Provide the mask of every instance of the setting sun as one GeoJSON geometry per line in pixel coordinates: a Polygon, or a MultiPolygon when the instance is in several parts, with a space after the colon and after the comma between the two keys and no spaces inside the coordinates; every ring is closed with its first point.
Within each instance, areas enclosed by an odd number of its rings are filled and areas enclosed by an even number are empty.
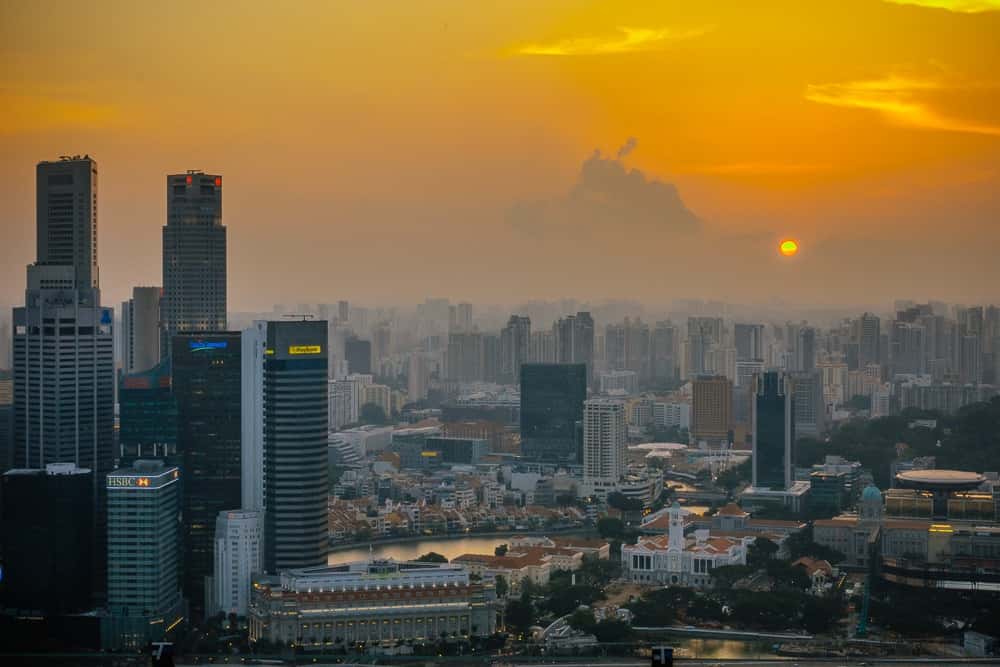
{"type": "Polygon", "coordinates": [[[793,256],[798,252],[799,248],[798,243],[794,240],[789,239],[781,241],[779,248],[783,255],[788,257],[793,256]]]}

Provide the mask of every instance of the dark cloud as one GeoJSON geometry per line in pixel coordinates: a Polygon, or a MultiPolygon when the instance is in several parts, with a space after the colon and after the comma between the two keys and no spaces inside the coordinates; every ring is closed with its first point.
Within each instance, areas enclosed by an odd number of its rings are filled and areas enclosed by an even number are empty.
{"type": "Polygon", "coordinates": [[[516,202],[507,212],[508,223],[520,234],[535,237],[555,237],[600,239],[628,234],[635,241],[658,241],[670,238],[686,237],[698,233],[702,226],[700,219],[687,208],[674,185],[655,179],[651,179],[638,169],[626,169],[621,159],[632,151],[638,143],[631,137],[619,150],[615,158],[604,156],[598,149],[584,162],[576,182],[565,196],[549,200],[516,202]]]}
{"type": "Polygon", "coordinates": [[[637,141],[635,137],[629,137],[623,145],[619,149],[617,153],[617,159],[621,160],[628,156],[637,146],[637,141]]]}

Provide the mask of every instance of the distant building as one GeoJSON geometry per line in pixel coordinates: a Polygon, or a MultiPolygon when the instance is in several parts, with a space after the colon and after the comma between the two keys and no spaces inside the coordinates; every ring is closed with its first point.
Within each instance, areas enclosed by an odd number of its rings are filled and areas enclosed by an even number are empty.
{"type": "Polygon", "coordinates": [[[732,382],[724,376],[699,376],[692,381],[693,392],[692,411],[691,438],[696,442],[704,441],[712,445],[731,441],[732,413],[732,382]]]}
{"type": "Polygon", "coordinates": [[[764,357],[763,330],[764,328],[762,324],[752,324],[736,323],[734,326],[734,341],[737,353],[737,361],[762,361],[764,357]]]}
{"type": "Polygon", "coordinates": [[[502,329],[500,339],[500,379],[502,383],[516,385],[520,383],[521,373],[521,366],[529,362],[530,356],[531,322],[528,316],[511,315],[507,325],[502,329]]]}
{"type": "Polygon", "coordinates": [[[586,364],[526,364],[522,367],[520,401],[521,447],[522,454],[526,460],[579,464],[583,461],[580,451],[583,408],[587,390],[586,364]]]}
{"type": "Polygon", "coordinates": [[[209,615],[220,613],[246,616],[249,607],[251,583],[253,576],[261,572],[261,523],[259,515],[255,512],[236,510],[220,512],[216,520],[215,529],[214,572],[208,610],[209,615]]]}
{"type": "Polygon", "coordinates": [[[559,319],[554,323],[553,328],[555,339],[555,362],[562,364],[585,364],[588,385],[591,381],[593,376],[594,356],[594,322],[590,312],[580,312],[559,319]]]}
{"type": "Polygon", "coordinates": [[[164,338],[163,351],[171,351],[171,338],[178,333],[225,331],[227,326],[227,231],[222,222],[222,177],[197,171],[167,176],[167,223],[163,228],[163,298],[161,307],[164,338]]]}
{"type": "Polygon", "coordinates": [[[632,395],[638,393],[639,389],[639,380],[638,375],[635,371],[625,370],[616,370],[603,373],[599,373],[597,377],[598,383],[598,389],[600,393],[610,395],[632,395]]]}
{"type": "Polygon", "coordinates": [[[752,486],[783,490],[790,488],[794,480],[792,455],[795,438],[793,392],[790,380],[780,373],[772,371],[759,376],[755,388],[755,399],[753,409],[753,457],[752,486]]]}
{"type": "Polygon", "coordinates": [[[483,439],[479,439],[456,437],[428,437],[424,444],[424,451],[435,451],[440,452],[440,458],[444,463],[463,464],[476,464],[489,453],[489,442],[483,439]]]}
{"type": "Polygon", "coordinates": [[[623,402],[610,399],[589,399],[584,404],[583,427],[583,479],[586,492],[602,497],[614,490],[625,474],[626,464],[627,427],[625,417],[625,406],[623,402]]]}
{"type": "Polygon", "coordinates": [[[134,650],[144,648],[151,641],[161,641],[184,620],[184,604],[180,590],[178,549],[180,506],[180,473],[178,468],[150,460],[138,460],[131,468],[117,469],[106,477],[109,525],[108,532],[108,609],[110,616],[102,626],[103,648],[134,650]]]}
{"type": "Polygon", "coordinates": [[[162,287],[133,287],[132,298],[121,303],[122,332],[121,332],[122,373],[133,373],[145,371],[154,367],[160,362],[162,336],[160,328],[160,307],[162,287]]]}
{"type": "Polygon", "coordinates": [[[352,374],[372,374],[372,357],[371,342],[367,340],[362,340],[355,336],[349,336],[345,342],[345,357],[348,363],[348,372],[352,374]]]}

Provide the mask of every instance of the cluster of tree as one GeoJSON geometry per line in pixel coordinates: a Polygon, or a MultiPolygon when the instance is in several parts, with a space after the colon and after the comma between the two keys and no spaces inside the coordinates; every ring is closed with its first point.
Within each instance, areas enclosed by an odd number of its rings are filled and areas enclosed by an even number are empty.
{"type": "Polygon", "coordinates": [[[802,466],[820,463],[826,454],[838,454],[850,460],[857,460],[866,468],[872,471],[876,484],[883,488],[889,487],[890,464],[896,459],[896,443],[905,443],[909,449],[907,456],[936,456],[938,467],[979,471],[1000,469],[1000,396],[988,401],[963,407],[955,416],[910,409],[900,415],[868,420],[853,419],[834,428],[827,443],[810,438],[799,439],[796,444],[796,464],[802,466]],[[934,429],[908,427],[913,419],[937,419],[937,425],[934,429]]]}
{"type": "Polygon", "coordinates": [[[752,476],[752,464],[750,458],[739,465],[728,469],[720,473],[716,478],[716,485],[725,490],[730,495],[744,483],[749,482],[752,476]]]}
{"type": "Polygon", "coordinates": [[[449,562],[446,557],[436,552],[429,552],[422,555],[415,559],[417,562],[440,563],[445,563],[449,562]]]}
{"type": "Polygon", "coordinates": [[[590,609],[577,609],[568,619],[569,626],[576,630],[594,635],[599,642],[607,642],[618,643],[630,640],[634,634],[629,623],[616,619],[604,619],[598,622],[590,609]]]}
{"type": "Polygon", "coordinates": [[[806,556],[821,560],[826,560],[832,564],[840,563],[846,560],[846,556],[839,551],[814,542],[812,523],[804,529],[789,536],[785,544],[791,560],[796,560],[801,557],[806,556]]]}

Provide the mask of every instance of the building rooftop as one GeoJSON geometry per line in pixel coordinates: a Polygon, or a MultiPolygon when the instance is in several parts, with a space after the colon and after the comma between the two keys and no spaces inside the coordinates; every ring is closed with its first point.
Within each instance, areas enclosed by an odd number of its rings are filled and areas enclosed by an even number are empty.
{"type": "Polygon", "coordinates": [[[951,490],[959,490],[976,488],[986,480],[985,476],[974,472],[954,470],[910,470],[898,473],[895,478],[901,486],[908,488],[951,490]]]}

